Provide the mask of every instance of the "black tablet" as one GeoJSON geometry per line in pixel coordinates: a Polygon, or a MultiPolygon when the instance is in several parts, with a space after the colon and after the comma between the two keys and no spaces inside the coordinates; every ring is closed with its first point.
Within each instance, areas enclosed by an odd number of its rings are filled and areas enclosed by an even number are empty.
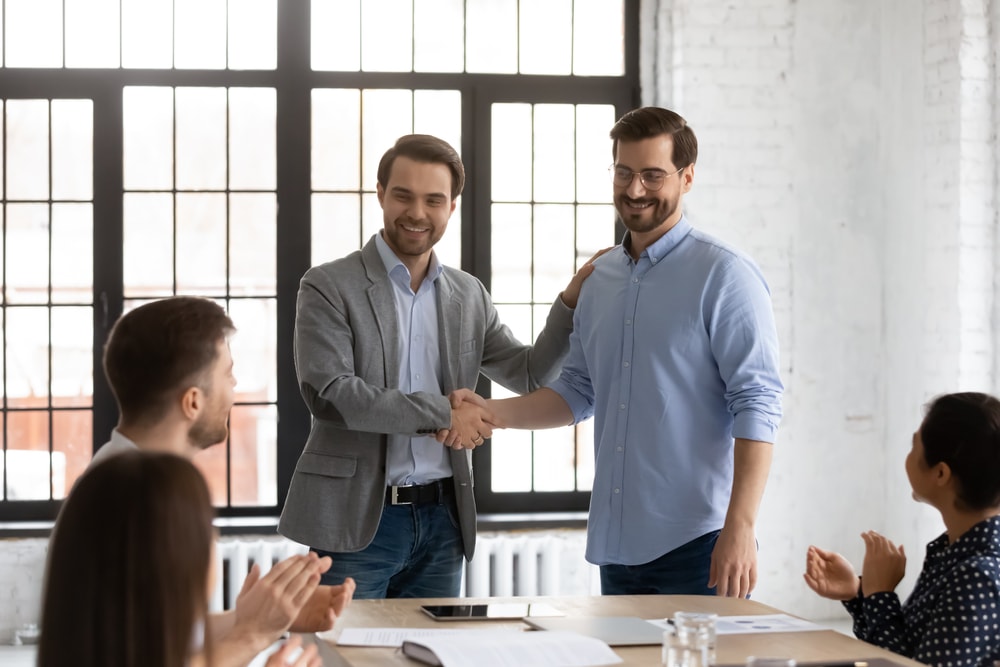
{"type": "Polygon", "coordinates": [[[486,603],[482,604],[436,605],[425,605],[421,606],[422,611],[438,621],[502,620],[519,620],[526,617],[540,617],[565,616],[562,612],[552,606],[541,603],[486,603]]]}

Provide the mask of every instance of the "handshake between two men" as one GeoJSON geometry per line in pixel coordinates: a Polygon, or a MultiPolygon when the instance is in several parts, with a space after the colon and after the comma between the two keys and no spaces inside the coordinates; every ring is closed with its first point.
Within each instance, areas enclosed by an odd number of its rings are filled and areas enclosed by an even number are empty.
{"type": "Polygon", "coordinates": [[[436,439],[446,446],[458,450],[475,448],[481,445],[491,436],[494,429],[506,427],[489,407],[486,400],[472,390],[463,388],[453,391],[449,395],[452,411],[451,429],[441,429],[436,434],[436,439]]]}

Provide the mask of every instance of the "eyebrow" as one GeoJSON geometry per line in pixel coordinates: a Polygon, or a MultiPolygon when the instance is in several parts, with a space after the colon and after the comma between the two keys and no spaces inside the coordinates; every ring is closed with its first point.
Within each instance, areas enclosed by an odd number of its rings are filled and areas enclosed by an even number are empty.
{"type": "MultiPolygon", "coordinates": [[[[409,189],[402,186],[393,186],[390,190],[391,193],[396,194],[406,194],[411,196],[415,194],[409,189]]],[[[427,198],[440,198],[445,201],[449,196],[444,193],[438,192],[433,192],[422,195],[427,198]]]]}

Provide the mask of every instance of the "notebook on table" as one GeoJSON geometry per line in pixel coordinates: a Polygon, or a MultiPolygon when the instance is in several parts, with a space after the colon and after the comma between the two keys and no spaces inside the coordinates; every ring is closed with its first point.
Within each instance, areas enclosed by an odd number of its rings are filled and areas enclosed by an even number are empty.
{"type": "Polygon", "coordinates": [[[524,623],[537,630],[569,631],[599,639],[611,646],[650,645],[661,645],[664,629],[637,617],[605,616],[606,617],[527,617],[522,619],[524,623]]]}

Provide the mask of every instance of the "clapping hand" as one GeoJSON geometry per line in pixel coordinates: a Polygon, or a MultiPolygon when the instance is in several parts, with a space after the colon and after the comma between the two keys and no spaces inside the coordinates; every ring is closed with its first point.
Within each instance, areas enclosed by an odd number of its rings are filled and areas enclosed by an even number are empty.
{"type": "Polygon", "coordinates": [[[856,596],[859,588],[859,580],[853,567],[848,560],[838,553],[824,550],[814,546],[809,546],[807,553],[806,570],[804,578],[808,586],[815,592],[823,597],[840,601],[852,599],[856,596]]]}

